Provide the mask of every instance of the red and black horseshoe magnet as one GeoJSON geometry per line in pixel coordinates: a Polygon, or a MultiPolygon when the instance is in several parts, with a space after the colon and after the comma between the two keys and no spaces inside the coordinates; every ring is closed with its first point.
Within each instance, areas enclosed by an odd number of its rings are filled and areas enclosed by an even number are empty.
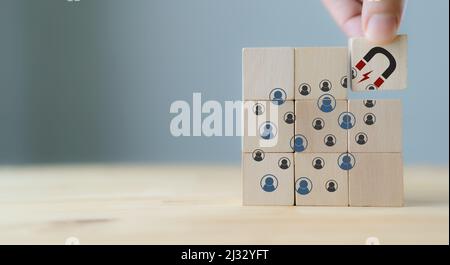
{"type": "MultiPolygon", "coordinates": [[[[373,85],[377,88],[379,88],[390,75],[395,71],[396,67],[396,61],[392,54],[388,51],[385,49],[381,47],[374,47],[356,64],[356,68],[360,71],[364,68],[369,61],[377,54],[381,54],[385,56],[386,56],[389,61],[389,65],[386,70],[382,73],[380,77],[377,78],[373,85]]],[[[364,81],[364,80],[368,79],[368,74],[366,74],[362,80],[360,82],[364,81]]]]}

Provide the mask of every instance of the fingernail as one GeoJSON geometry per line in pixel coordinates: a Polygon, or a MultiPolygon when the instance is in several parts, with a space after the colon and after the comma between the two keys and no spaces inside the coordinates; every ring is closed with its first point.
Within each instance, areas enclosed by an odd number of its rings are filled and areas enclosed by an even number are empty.
{"type": "Polygon", "coordinates": [[[367,38],[371,41],[379,43],[385,43],[391,41],[395,36],[397,31],[398,25],[398,21],[396,16],[388,14],[375,14],[370,17],[368,22],[365,34],[367,38]]]}

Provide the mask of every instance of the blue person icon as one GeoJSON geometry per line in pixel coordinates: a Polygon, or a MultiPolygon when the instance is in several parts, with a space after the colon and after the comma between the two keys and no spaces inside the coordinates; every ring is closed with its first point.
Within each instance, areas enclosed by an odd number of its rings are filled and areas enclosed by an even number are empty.
{"type": "Polygon", "coordinates": [[[295,152],[301,152],[305,151],[305,150],[307,146],[307,142],[306,138],[302,135],[295,135],[291,140],[291,147],[294,151],[295,152]]]}
{"type": "Polygon", "coordinates": [[[281,91],[276,91],[274,92],[274,96],[273,100],[280,100],[282,98],[282,94],[281,91]]]}
{"type": "Polygon", "coordinates": [[[276,190],[278,183],[278,182],[275,176],[271,175],[265,175],[261,180],[261,185],[262,189],[266,192],[272,192],[276,190]]]}
{"type": "Polygon", "coordinates": [[[320,108],[323,112],[329,112],[333,111],[332,100],[330,97],[326,96],[322,99],[322,100],[320,108]]]}
{"type": "Polygon", "coordinates": [[[351,129],[354,125],[353,118],[351,114],[349,113],[342,113],[341,119],[340,126],[342,129],[351,129]]]}
{"type": "Polygon", "coordinates": [[[297,152],[301,152],[304,151],[303,139],[299,137],[294,140],[295,151],[297,152]]]}
{"type": "Polygon", "coordinates": [[[312,186],[311,182],[308,178],[304,177],[303,177],[298,180],[298,187],[296,190],[298,194],[302,195],[306,195],[310,193],[312,188],[312,186]]]}
{"type": "Polygon", "coordinates": [[[323,112],[327,113],[331,112],[335,109],[336,105],[336,101],[334,97],[330,94],[323,94],[317,101],[317,105],[319,109],[323,112]]]}
{"type": "Polygon", "coordinates": [[[276,105],[281,105],[285,102],[286,94],[281,88],[277,88],[273,90],[272,91],[270,94],[270,100],[276,105]]]}
{"type": "Polygon", "coordinates": [[[354,164],[354,159],[350,154],[346,153],[340,156],[339,163],[340,168],[344,170],[349,170],[353,168],[354,164]]]}
{"type": "Polygon", "coordinates": [[[264,140],[269,140],[273,138],[274,138],[275,134],[274,132],[274,128],[272,124],[269,122],[265,122],[267,123],[263,124],[260,130],[260,134],[261,138],[266,139],[264,140]]]}

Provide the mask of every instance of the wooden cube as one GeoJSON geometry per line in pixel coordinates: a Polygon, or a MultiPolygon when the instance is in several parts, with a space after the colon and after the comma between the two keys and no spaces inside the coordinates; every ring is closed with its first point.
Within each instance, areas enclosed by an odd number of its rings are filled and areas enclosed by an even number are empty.
{"type": "Polygon", "coordinates": [[[243,51],[243,100],[275,100],[279,101],[290,100],[294,100],[294,48],[245,48],[243,51]]]}
{"type": "Polygon", "coordinates": [[[404,197],[403,184],[403,161],[401,153],[352,153],[355,158],[355,165],[349,172],[349,206],[402,206],[404,197]]]}
{"type": "Polygon", "coordinates": [[[295,152],[321,153],[326,152],[332,153],[347,152],[347,129],[340,127],[339,120],[347,111],[347,100],[334,100],[332,96],[327,93],[317,100],[304,100],[296,101],[295,106],[296,121],[295,126],[295,135],[293,147],[295,152]],[[305,138],[302,140],[304,148],[296,148],[295,140],[299,138],[305,138]]]}
{"type": "Polygon", "coordinates": [[[265,153],[261,150],[257,150],[253,153],[242,153],[242,160],[243,184],[243,205],[294,205],[294,168],[293,153],[265,153]]]}
{"type": "Polygon", "coordinates": [[[305,47],[305,48],[295,48],[295,100],[306,100],[317,99],[324,94],[331,94],[336,99],[347,99],[347,83],[348,61],[348,52],[346,47],[305,47]]]}
{"type": "Polygon", "coordinates": [[[405,89],[407,85],[407,35],[399,35],[392,43],[385,45],[376,45],[370,42],[365,38],[353,38],[349,40],[349,47],[351,60],[352,90],[355,91],[378,90],[384,90],[405,89]]]}
{"type": "Polygon", "coordinates": [[[242,148],[243,152],[252,152],[257,149],[260,149],[266,152],[273,152],[284,153],[293,152],[291,145],[291,140],[293,137],[295,120],[294,105],[294,101],[285,101],[283,104],[279,105],[270,101],[244,101],[243,116],[243,143],[242,148]]]}
{"type": "Polygon", "coordinates": [[[319,206],[348,206],[348,171],[340,168],[338,163],[340,154],[338,153],[294,153],[295,163],[295,199],[296,205],[319,206]]]}
{"type": "Polygon", "coordinates": [[[367,152],[371,153],[378,152],[384,153],[393,152],[402,152],[402,104],[400,100],[349,100],[349,113],[355,116],[353,124],[351,121],[348,125],[353,127],[348,130],[349,134],[349,152],[367,152]]]}

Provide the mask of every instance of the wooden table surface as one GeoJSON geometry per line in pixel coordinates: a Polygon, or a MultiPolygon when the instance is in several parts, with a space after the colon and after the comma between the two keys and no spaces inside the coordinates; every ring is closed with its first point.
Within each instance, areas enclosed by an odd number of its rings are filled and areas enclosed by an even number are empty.
{"type": "Polygon", "coordinates": [[[76,166],[18,167],[0,167],[0,244],[61,244],[78,242],[82,244],[365,244],[368,237],[376,237],[381,244],[449,244],[449,185],[448,168],[417,167],[405,169],[406,206],[401,208],[298,207],[291,206],[277,207],[254,206],[246,207],[241,205],[241,186],[240,171],[239,167],[213,166],[208,167],[171,165],[145,166],[126,166],[80,165],[76,166]]]}

